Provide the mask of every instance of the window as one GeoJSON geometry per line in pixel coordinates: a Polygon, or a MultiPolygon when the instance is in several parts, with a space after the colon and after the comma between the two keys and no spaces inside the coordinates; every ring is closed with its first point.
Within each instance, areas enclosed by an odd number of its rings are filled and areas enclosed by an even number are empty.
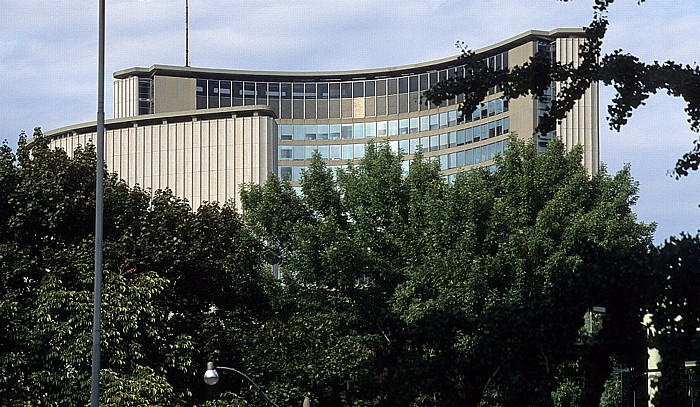
{"type": "Polygon", "coordinates": [[[391,120],[389,121],[388,122],[388,134],[389,136],[393,136],[398,135],[398,120],[391,120]]]}
{"type": "Polygon", "coordinates": [[[293,126],[288,124],[283,124],[279,126],[279,139],[282,140],[292,140],[293,138],[293,126]]]}
{"type": "Polygon", "coordinates": [[[412,117],[414,118],[410,118],[409,128],[409,132],[410,134],[414,134],[419,132],[419,118],[417,117],[412,117]]]}
{"type": "Polygon", "coordinates": [[[408,93],[409,88],[408,83],[408,77],[402,77],[398,79],[398,87],[399,93],[403,94],[408,93]]]}
{"type": "Polygon", "coordinates": [[[320,140],[328,140],[329,138],[329,125],[325,124],[323,125],[318,125],[317,128],[317,139],[320,140]]]}
{"type": "Polygon", "coordinates": [[[332,124],[328,127],[330,128],[329,139],[332,140],[338,140],[340,139],[341,127],[339,124],[332,124]]]}
{"type": "Polygon", "coordinates": [[[353,96],[356,97],[364,97],[365,94],[364,89],[364,82],[354,82],[353,85],[353,96]]]}
{"type": "Polygon", "coordinates": [[[421,116],[420,119],[420,130],[421,132],[430,130],[429,120],[429,116],[421,116]]]}
{"type": "Polygon", "coordinates": [[[352,83],[341,83],[341,98],[352,98],[352,83]]]}
{"type": "Polygon", "coordinates": [[[400,119],[399,122],[399,134],[403,135],[409,133],[409,119],[400,119]]]}
{"type": "Polygon", "coordinates": [[[308,140],[316,140],[316,125],[305,125],[305,139],[308,140]]]}
{"type": "Polygon", "coordinates": [[[365,137],[370,138],[372,138],[376,137],[377,133],[377,126],[375,122],[367,122],[369,123],[365,123],[365,137]]]}
{"type": "Polygon", "coordinates": [[[375,82],[373,81],[366,81],[365,84],[365,95],[366,97],[370,97],[375,96],[375,82]]]}
{"type": "Polygon", "coordinates": [[[364,127],[365,127],[364,123],[355,123],[353,126],[353,137],[356,139],[363,139],[365,136],[365,131],[364,127]]]}
{"type": "Polygon", "coordinates": [[[351,124],[342,124],[341,127],[341,139],[348,140],[352,139],[353,128],[351,124]]]}

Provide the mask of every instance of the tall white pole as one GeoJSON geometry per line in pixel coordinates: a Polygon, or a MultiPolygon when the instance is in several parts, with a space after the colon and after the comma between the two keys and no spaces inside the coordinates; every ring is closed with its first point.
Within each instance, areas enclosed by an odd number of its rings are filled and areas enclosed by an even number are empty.
{"type": "Polygon", "coordinates": [[[188,5],[189,1],[187,0],[185,1],[186,11],[186,42],[186,62],[185,66],[189,68],[189,7],[188,5]]]}
{"type": "Polygon", "coordinates": [[[98,101],[96,145],[96,154],[95,237],[94,275],[94,301],[93,324],[92,362],[91,383],[91,407],[99,407],[100,383],[100,370],[101,352],[100,343],[101,321],[102,279],[102,258],[104,187],[104,88],[105,24],[105,0],[99,0],[99,40],[98,63],[98,101]]]}

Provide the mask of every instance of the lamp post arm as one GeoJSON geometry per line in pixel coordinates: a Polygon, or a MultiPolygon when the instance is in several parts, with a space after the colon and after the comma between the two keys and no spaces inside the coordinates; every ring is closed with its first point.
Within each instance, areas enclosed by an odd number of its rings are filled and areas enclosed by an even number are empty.
{"type": "Polygon", "coordinates": [[[273,402],[271,400],[263,390],[248,376],[242,372],[236,369],[230,367],[216,366],[217,369],[229,370],[238,374],[246,379],[261,395],[268,404],[274,407],[279,407],[273,402]]]}

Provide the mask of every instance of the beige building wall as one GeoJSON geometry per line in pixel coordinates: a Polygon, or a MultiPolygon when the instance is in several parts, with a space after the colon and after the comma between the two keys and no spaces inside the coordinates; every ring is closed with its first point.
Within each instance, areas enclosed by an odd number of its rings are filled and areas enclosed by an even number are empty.
{"type": "Polygon", "coordinates": [[[192,78],[185,78],[155,75],[153,79],[154,81],[154,113],[178,112],[196,110],[196,79],[192,78]]]}
{"type": "MultiPolygon", "coordinates": [[[[572,110],[562,122],[557,125],[556,132],[568,149],[578,144],[582,145],[584,150],[583,160],[586,167],[593,175],[598,171],[599,163],[599,130],[598,126],[599,120],[599,102],[598,87],[597,83],[587,90],[581,99],[576,102],[572,110]]],[[[556,38],[556,57],[558,62],[565,63],[571,62],[577,67],[579,63],[579,47],[584,42],[584,38],[556,38]]],[[[555,91],[559,92],[562,87],[562,83],[557,83],[555,91]]]]}
{"type": "MultiPolygon", "coordinates": [[[[516,133],[520,138],[532,139],[533,135],[533,130],[537,124],[537,111],[536,107],[537,103],[532,96],[524,96],[509,101],[510,131],[516,133]]],[[[535,44],[531,41],[510,49],[508,52],[509,66],[521,65],[529,61],[534,54],[534,50],[535,44]]]]}
{"type": "MultiPolygon", "coordinates": [[[[193,118],[189,120],[170,123],[164,120],[156,124],[135,122],[130,126],[106,126],[105,139],[105,161],[108,171],[115,172],[131,186],[138,185],[145,189],[155,190],[169,188],[175,196],[187,199],[195,211],[203,202],[225,202],[232,198],[239,209],[241,186],[249,183],[262,184],[269,175],[277,172],[277,126],[272,116],[258,115],[234,116],[222,118],[193,118]]],[[[93,126],[89,132],[69,131],[51,135],[52,140],[49,146],[62,148],[70,154],[78,147],[93,143],[95,134],[93,126]]]]}
{"type": "Polygon", "coordinates": [[[123,79],[115,79],[113,86],[113,96],[114,118],[130,117],[138,115],[138,79],[140,78],[134,76],[123,79]]]}

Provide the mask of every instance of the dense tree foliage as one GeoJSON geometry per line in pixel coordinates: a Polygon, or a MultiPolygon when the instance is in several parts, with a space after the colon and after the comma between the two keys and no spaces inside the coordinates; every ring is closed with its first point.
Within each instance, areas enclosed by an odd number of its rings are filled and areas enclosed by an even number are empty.
{"type": "MultiPolygon", "coordinates": [[[[165,191],[151,195],[109,176],[105,182],[104,283],[102,345],[102,399],[105,405],[172,405],[192,402],[205,396],[200,374],[207,358],[219,349],[217,339],[221,331],[244,331],[270,311],[272,279],[261,262],[260,246],[244,227],[234,208],[205,205],[194,214],[188,205],[165,191]]],[[[4,405],[86,405],[89,399],[94,241],[93,235],[95,158],[93,150],[79,148],[71,159],[64,151],[48,149],[47,140],[37,130],[30,148],[22,136],[16,157],[6,145],[2,145],[0,183],[0,395],[4,405]]]]}
{"type": "Polygon", "coordinates": [[[334,176],[317,157],[302,178],[303,196],[295,195],[290,186],[274,178],[261,186],[251,186],[243,196],[245,219],[267,244],[269,260],[279,263],[284,276],[283,297],[293,298],[279,317],[284,321],[296,321],[297,328],[262,327],[263,332],[291,335],[274,353],[275,364],[293,363],[291,370],[334,371],[320,391],[302,377],[290,377],[285,385],[308,391],[320,404],[459,405],[598,405],[615,361],[638,367],[647,351],[640,323],[644,310],[641,281],[645,270],[634,266],[650,252],[650,226],[637,223],[631,209],[637,189],[626,169],[612,178],[604,171],[590,179],[581,163],[579,149],[567,154],[560,142],[554,142],[547,153],[538,155],[534,147],[515,140],[493,173],[479,169],[459,178],[453,186],[445,183],[436,164],[417,154],[406,177],[402,177],[400,159],[385,145],[369,145],[364,160],[334,176]],[[325,343],[325,352],[333,350],[327,341],[342,343],[356,364],[343,363],[343,355],[286,348],[311,321],[328,321],[330,331],[317,324],[303,330],[310,344],[325,343]],[[585,314],[597,305],[608,309],[598,331],[582,333],[585,314]],[[331,394],[327,390],[349,380],[351,384],[331,394]]]}
{"type": "MultiPolygon", "coordinates": [[[[486,96],[490,87],[500,86],[506,97],[514,98],[531,95],[538,98],[550,98],[545,92],[555,80],[561,84],[561,88],[551,102],[551,108],[540,120],[537,131],[544,134],[554,130],[557,121],[563,119],[590,86],[595,83],[614,87],[616,94],[608,108],[608,121],[611,129],[618,130],[626,124],[635,109],[644,104],[651,95],[663,90],[672,96],[683,98],[686,104],[685,110],[691,129],[696,132],[700,130],[700,66],[681,65],[673,61],[646,63],[635,56],[619,50],[603,55],[601,49],[608,26],[607,10],[613,0],[596,0],[594,7],[595,14],[592,23],[585,29],[586,39],[580,50],[580,62],[564,64],[555,61],[546,52],[538,52],[528,63],[508,69],[496,70],[488,68],[485,62],[468,50],[463,51],[462,59],[467,68],[465,76],[451,78],[438,84],[426,93],[427,100],[436,104],[460,95],[465,97],[460,109],[464,115],[469,115],[486,96]]],[[[688,176],[688,171],[697,170],[700,164],[700,139],[694,143],[693,148],[676,162],[675,177],[688,176]]]]}

